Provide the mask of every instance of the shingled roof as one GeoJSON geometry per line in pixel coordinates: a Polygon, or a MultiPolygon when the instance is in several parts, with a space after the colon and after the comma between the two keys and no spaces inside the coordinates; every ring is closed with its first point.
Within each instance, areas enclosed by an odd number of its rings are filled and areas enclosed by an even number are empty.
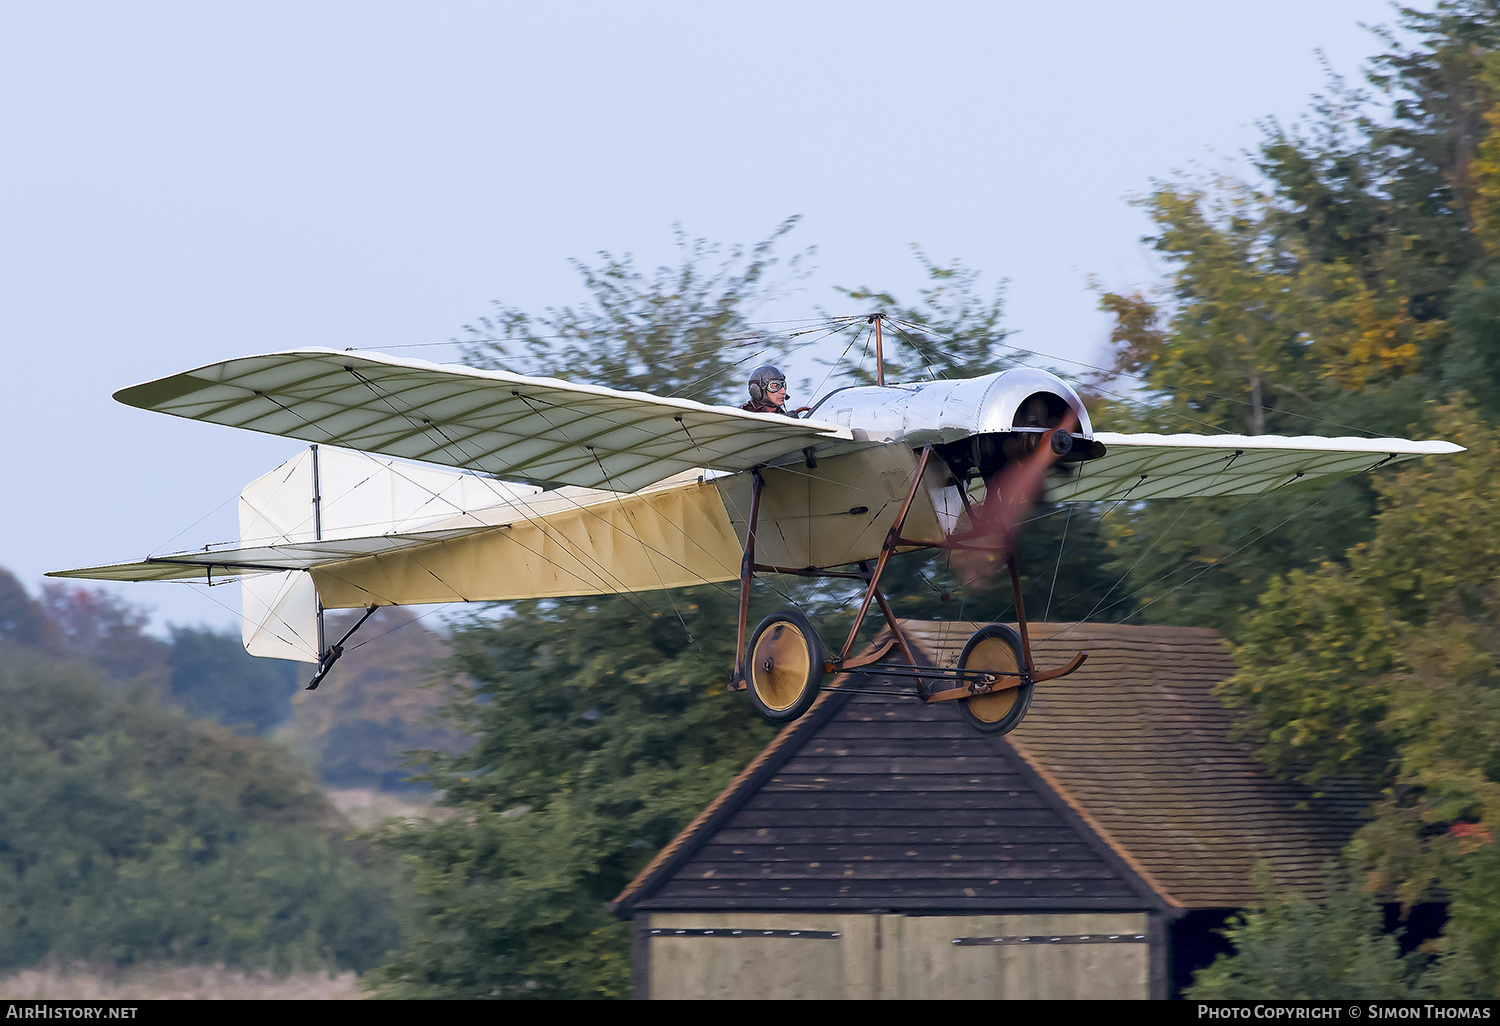
{"type": "MultiPolygon", "coordinates": [[[[908,696],[857,693],[879,682],[855,673],[841,678],[803,718],[788,726],[615,900],[616,911],[727,908],[880,908],[894,910],[1222,908],[1252,904],[1251,869],[1268,859],[1278,884],[1318,897],[1322,870],[1357,827],[1368,798],[1352,789],[1334,789],[1319,797],[1293,783],[1274,780],[1251,758],[1247,744],[1229,739],[1231,720],[1211,689],[1235,670],[1219,634],[1211,630],[1149,626],[1033,624],[1031,634],[1038,667],[1058,666],[1081,648],[1091,658],[1074,676],[1040,684],[1025,723],[1005,737],[983,736],[967,725],[950,702],[926,705],[908,696]]],[[[976,625],[909,621],[905,627],[933,663],[950,666],[976,625]]]]}

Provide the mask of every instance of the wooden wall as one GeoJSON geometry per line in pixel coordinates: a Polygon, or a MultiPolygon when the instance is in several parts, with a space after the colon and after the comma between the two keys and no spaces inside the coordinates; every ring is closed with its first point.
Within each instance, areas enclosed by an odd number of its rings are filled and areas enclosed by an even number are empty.
{"type": "Polygon", "coordinates": [[[643,913],[636,914],[636,996],[660,999],[1146,999],[1151,992],[1150,923],[1146,912],[942,916],[916,916],[864,913],[643,913]],[[726,930],[744,930],[740,936],[717,935],[726,930]],[[762,930],[777,931],[775,936],[754,936],[762,930]]]}

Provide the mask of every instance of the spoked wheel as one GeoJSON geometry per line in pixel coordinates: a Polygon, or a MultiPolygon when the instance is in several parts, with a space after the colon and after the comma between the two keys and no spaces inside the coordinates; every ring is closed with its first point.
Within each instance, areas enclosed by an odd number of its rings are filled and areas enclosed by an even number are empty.
{"type": "MultiPolygon", "coordinates": [[[[958,668],[1003,674],[998,681],[999,686],[1014,682],[1015,676],[1024,665],[1023,652],[1020,636],[1013,628],[1000,624],[990,624],[981,628],[968,640],[959,657],[958,668]]],[[[1035,685],[1028,683],[968,699],[959,699],[957,703],[965,720],[982,733],[1006,734],[1020,724],[1028,711],[1035,685]]]]}
{"type": "Polygon", "coordinates": [[[773,614],[761,622],[751,637],[746,656],[746,679],[753,704],[762,715],[775,721],[791,721],[806,712],[816,698],[824,673],[824,654],[820,637],[807,619],[795,610],[784,610],[773,614]]]}

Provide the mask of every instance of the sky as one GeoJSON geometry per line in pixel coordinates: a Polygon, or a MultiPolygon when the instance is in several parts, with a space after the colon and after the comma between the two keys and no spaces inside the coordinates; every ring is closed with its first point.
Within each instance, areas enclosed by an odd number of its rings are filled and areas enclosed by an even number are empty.
{"type": "MultiPolygon", "coordinates": [[[[811,277],[759,314],[768,320],[850,310],[836,287],[869,286],[912,297],[923,279],[913,245],[938,262],[960,260],[1006,286],[1008,327],[1059,370],[1099,361],[1109,329],[1088,280],[1115,290],[1155,286],[1163,270],[1142,240],[1150,226],[1131,198],[1194,166],[1242,174],[1266,118],[1295,123],[1332,70],[1352,78],[1379,44],[1363,26],[1390,22],[1392,9],[1378,0],[1259,0],[1251,5],[1172,0],[841,2],[381,2],[10,2],[0,4],[0,421],[4,434],[0,562],[36,594],[44,573],[233,540],[240,487],[301,450],[301,443],[154,415],[112,401],[118,388],[225,358],[311,345],[366,348],[439,361],[457,359],[449,341],[498,301],[535,312],[585,298],[569,259],[630,252],[647,267],[672,260],[673,226],[718,243],[756,243],[790,215],[802,218],[783,251],[816,247],[811,277]]],[[[238,630],[236,586],[117,585],[125,599],[151,610],[157,632],[172,623],[238,630]]]]}

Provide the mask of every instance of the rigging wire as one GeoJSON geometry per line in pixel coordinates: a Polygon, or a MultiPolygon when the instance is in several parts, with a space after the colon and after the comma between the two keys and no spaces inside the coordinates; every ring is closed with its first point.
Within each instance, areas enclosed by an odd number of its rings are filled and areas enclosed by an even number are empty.
{"type": "Polygon", "coordinates": [[[1044,622],[1050,618],[1050,611],[1065,548],[1068,530],[1071,521],[1074,503],[1067,503],[1067,513],[1054,567],[1054,572],[1043,617],[1044,622]]]}
{"type": "MultiPolygon", "coordinates": [[[[1161,410],[1129,395],[1104,389],[1099,384],[1090,384],[1090,389],[1098,394],[1132,405],[1151,409],[1155,412],[1172,416],[1191,424],[1218,432],[1229,433],[1227,429],[1176,410],[1161,410]]],[[[1277,415],[1293,417],[1313,423],[1355,431],[1369,437],[1380,437],[1379,433],[1366,428],[1284,409],[1273,410],[1277,415]]],[[[1066,357],[1049,356],[1045,358],[1112,376],[1116,373],[1113,369],[1066,357]]],[[[898,325],[935,337],[941,337],[929,327],[912,322],[887,317],[887,323],[898,325]]],[[[1245,400],[1213,393],[1204,393],[1207,397],[1249,408],[1255,405],[1245,400]]],[[[994,345],[1013,350],[1021,356],[1042,356],[1036,352],[995,340],[994,345]]],[[[952,354],[933,350],[951,359],[957,358],[952,354]]],[[[958,337],[949,337],[946,341],[957,342],[958,337]]]]}
{"type": "Polygon", "coordinates": [[[931,365],[931,363],[927,358],[925,350],[931,347],[923,347],[899,322],[890,321],[892,327],[901,337],[907,341],[918,354],[926,368],[930,380],[937,381],[937,376],[931,365]]]}
{"type": "Polygon", "coordinates": [[[446,611],[449,607],[460,603],[447,602],[436,605],[431,609],[402,623],[396,625],[378,634],[367,637],[352,645],[345,645],[346,653],[357,649],[385,637],[431,616],[446,611]]]}
{"type": "MultiPolygon", "coordinates": [[[[856,314],[827,317],[770,319],[745,322],[747,326],[791,324],[809,326],[800,331],[779,333],[790,339],[809,332],[823,331],[825,337],[845,328],[863,323],[867,315],[856,314]]],[[[465,346],[551,340],[577,337],[569,334],[529,334],[515,337],[492,337],[380,346],[380,350],[446,346],[465,346]]],[[[1162,410],[1130,395],[1106,389],[1096,383],[1089,388],[1100,395],[1134,406],[1146,408],[1204,429],[1220,433],[1229,433],[1227,429],[1178,410],[1162,410]]],[[[1114,369],[1071,357],[1048,355],[1003,341],[1007,334],[987,341],[990,346],[1009,350],[1021,358],[1042,358],[1113,377],[1114,369]]],[[[927,363],[923,344],[917,341],[916,334],[942,342],[958,342],[962,337],[941,335],[929,326],[905,319],[887,316],[884,321],[897,329],[927,363]]],[[[746,345],[768,341],[764,331],[753,330],[747,333],[706,339],[687,348],[686,353],[690,358],[710,354],[731,344],[746,345]]],[[[1380,437],[1379,433],[1363,427],[1278,408],[1275,413],[1314,423],[1356,432],[1369,437],[1380,437]]],[[[1213,393],[1204,393],[1209,398],[1246,407],[1255,405],[1242,399],[1213,393]]],[[[700,394],[702,390],[688,391],[692,385],[702,383],[700,379],[684,384],[670,394],[690,396],[700,394]]],[[[924,348],[950,360],[958,360],[956,354],[944,351],[930,340],[924,348]]],[[[363,351],[369,347],[346,347],[345,351],[363,351]]]]}
{"type": "MultiPolygon", "coordinates": [[[[623,582],[615,579],[612,584],[589,563],[594,562],[581,550],[573,556],[582,568],[593,574],[608,591],[626,596],[626,601],[639,611],[647,614],[647,619],[651,618],[653,611],[640,605],[623,586],[623,582]]],[[[316,424],[279,401],[274,396],[266,395],[265,398],[269,399],[279,407],[296,417],[309,427],[319,428],[326,436],[332,437],[331,433],[320,425],[316,424]]],[[[528,522],[541,531],[544,537],[548,536],[547,530],[543,525],[545,521],[534,520],[526,511],[525,504],[518,504],[517,509],[528,522]]],[[[522,543],[516,542],[524,549],[534,554],[537,558],[566,572],[571,572],[542,553],[534,550],[522,543]]],[[[428,567],[413,557],[420,567],[445,587],[452,587],[428,567]]],[[[573,543],[561,532],[553,531],[552,534],[565,550],[573,543]]],[[[431,491],[407,475],[402,474],[392,466],[392,472],[420,488],[431,491]]],[[[387,399],[383,399],[387,406],[400,416],[404,416],[410,423],[411,418],[400,411],[387,399]]],[[[375,389],[374,385],[360,375],[356,374],[376,395],[380,396],[379,390],[375,389]]],[[[454,445],[466,459],[472,461],[468,454],[463,452],[463,448],[450,441],[445,434],[440,436],[454,445]]],[[[397,605],[387,596],[375,595],[376,598],[386,599],[382,604],[391,605],[397,605]]],[[[337,573],[331,569],[325,568],[323,572],[337,578],[337,573]]],[[[456,594],[458,589],[452,589],[456,594]]],[[[602,570],[602,565],[597,569],[602,570]]],[[[367,589],[362,589],[371,594],[367,589]]]]}
{"type": "MultiPolygon", "coordinates": [[[[642,552],[656,577],[662,591],[667,597],[670,605],[688,639],[689,645],[696,647],[696,640],[678,608],[670,590],[666,587],[656,563],[652,560],[646,544],[637,531],[637,540],[641,546],[642,552]]],[[[606,480],[612,482],[612,478],[608,475],[593,446],[586,446],[606,480]]],[[[615,490],[615,501],[622,514],[625,514],[624,504],[617,490],[615,490]]]]}
{"type": "MultiPolygon", "coordinates": [[[[849,324],[838,324],[831,327],[814,328],[788,337],[819,332],[818,336],[786,349],[785,354],[788,358],[800,351],[846,329],[849,324]]],[[[714,374],[708,374],[687,382],[668,395],[674,397],[692,398],[707,391],[714,374]],[[705,387],[693,389],[696,384],[705,387]]],[[[728,370],[744,365],[769,353],[771,348],[765,347],[729,364],[724,370],[728,370]]]]}
{"type": "MultiPolygon", "coordinates": [[[[1253,537],[1221,558],[1209,563],[1191,577],[1172,587],[1168,591],[1126,614],[1124,620],[1134,616],[1186,586],[1217,567],[1224,567],[1232,558],[1291,522],[1313,511],[1326,502],[1326,498],[1321,499],[1302,510],[1297,511],[1253,537]]],[[[1153,583],[1164,581],[1184,568],[1185,564],[1179,564],[1112,603],[1106,610],[1112,608],[1140,594],[1153,583]]],[[[1077,621],[1056,636],[1061,637],[1071,632],[1085,621],[1077,621]]],[[[1253,529],[1240,534],[1235,540],[1254,533],[1253,529]]]]}
{"type": "MultiPolygon", "coordinates": [[[[651,551],[666,559],[690,575],[699,577],[703,584],[720,588],[721,591],[724,590],[722,585],[717,582],[712,582],[702,579],[700,575],[696,574],[691,570],[674,559],[669,555],[647,545],[644,539],[640,537],[638,531],[634,538],[641,545],[643,550],[646,554],[647,562],[657,576],[659,582],[661,581],[660,572],[655,562],[650,555],[651,551]]],[[[627,595],[631,594],[622,581],[617,578],[605,568],[581,549],[575,557],[582,563],[591,562],[596,566],[588,568],[598,576],[600,569],[614,581],[614,586],[611,590],[616,594],[627,595]]],[[[680,623],[688,637],[690,644],[699,649],[694,654],[707,665],[706,661],[701,650],[676,605],[675,600],[670,593],[670,589],[664,588],[661,589],[666,595],[670,604],[680,623]]],[[[560,493],[581,512],[588,513],[608,526],[615,527],[607,519],[602,517],[598,512],[580,504],[564,493],[560,493]]],[[[545,411],[538,408],[528,401],[528,406],[537,412],[553,431],[565,438],[558,427],[547,416],[545,411]]],[[[707,550],[696,540],[686,528],[681,525],[676,524],[672,524],[686,539],[696,545],[707,554],[707,550]]],[[[604,469],[592,447],[584,446],[590,453],[593,458],[600,468],[601,473],[608,479],[609,475],[604,469]]],[[[560,540],[566,543],[569,540],[561,532],[553,531],[554,535],[560,540]]],[[[551,560],[549,560],[538,552],[537,556],[562,569],[560,565],[551,560]]],[[[630,602],[640,611],[641,606],[632,599],[626,599],[630,602]]],[[[375,390],[373,385],[366,379],[361,378],[371,389],[375,390]]],[[[616,500],[620,505],[623,511],[623,501],[619,499],[618,494],[616,492],[616,500]]],[[[656,612],[651,610],[647,607],[646,611],[650,613],[651,617],[657,616],[656,612]]],[[[697,443],[692,438],[689,432],[689,440],[694,444],[695,448],[699,448],[697,443]]],[[[391,407],[394,412],[400,412],[395,409],[394,405],[387,401],[387,405],[391,407]]],[[[434,573],[433,576],[442,583],[441,578],[434,573]]],[[[517,507],[525,516],[524,507],[517,507]]],[[[458,447],[460,452],[463,453],[462,447],[458,447]]],[[[542,529],[545,537],[546,530],[542,529]]],[[[433,573],[429,568],[428,572],[433,573]]],[[[686,426],[684,423],[684,428],[686,431],[686,426]]],[[[530,516],[526,518],[530,521],[530,516]]],[[[523,395],[521,398],[526,399],[523,395]]],[[[446,435],[442,436],[446,439],[446,435]]],[[[467,453],[463,454],[467,457],[467,453]]]]}
{"type": "MultiPolygon", "coordinates": [[[[1183,518],[1204,496],[1200,495],[1192,498],[1177,515],[1167,529],[1152,541],[1131,565],[1078,623],[1086,622],[1096,613],[1104,602],[1130,575],[1139,564],[1160,544],[1165,541],[1183,518]]],[[[1099,518],[1099,522],[1122,503],[1133,490],[1141,485],[1146,479],[1144,474],[1136,483],[1099,518]]],[[[1210,487],[1225,472],[1232,466],[1239,455],[1238,451],[1220,466],[1210,481],[1210,487]]],[[[1051,597],[1049,593],[1048,609],[1050,613],[1051,597]]],[[[1062,556],[1059,552],[1059,565],[1062,556]]],[[[1070,511],[1073,504],[1069,503],[1070,511]]],[[[1054,588],[1056,579],[1054,575],[1054,588]]]]}
{"type": "Polygon", "coordinates": [[[226,499],[213,509],[201,516],[191,524],[175,533],[164,542],[156,547],[148,550],[148,556],[158,553],[164,548],[206,520],[218,514],[228,504],[235,501],[239,496],[235,495],[226,499]]]}
{"type": "MultiPolygon", "coordinates": [[[[451,338],[446,341],[396,344],[382,344],[378,346],[348,346],[343,348],[343,352],[384,351],[395,349],[426,348],[448,346],[462,346],[555,340],[581,337],[575,333],[539,334],[530,333],[518,336],[500,337],[451,338]]],[[[806,317],[756,320],[744,322],[747,326],[778,324],[822,324],[831,320],[860,319],[866,315],[836,315],[832,317],[806,317]]],[[[736,341],[751,338],[752,334],[712,340],[709,344],[715,345],[725,341],[736,341]]]]}
{"type": "MultiPolygon", "coordinates": [[[[1300,510],[1296,511],[1275,525],[1257,534],[1257,526],[1252,526],[1241,532],[1225,544],[1232,545],[1244,539],[1249,539],[1221,559],[1209,565],[1203,572],[1216,566],[1223,566],[1235,555],[1252,545],[1267,537],[1286,524],[1310,512],[1327,501],[1325,497],[1300,510]]],[[[1064,633],[1069,633],[1098,611],[1108,611],[1141,594],[1154,583],[1165,581],[1193,563],[1189,558],[1171,567],[1151,580],[1142,583],[1107,606],[1100,607],[1098,603],[1085,618],[1073,623],[1064,633]]],[[[1250,497],[1244,506],[1249,507],[1270,497],[1287,494],[1277,488],[1250,497]]],[[[1147,605],[1154,604],[1187,584],[1191,580],[1180,583],[1147,605]]],[[[1123,582],[1129,571],[1115,585],[1123,582]]],[[[1193,577],[1201,576],[1201,572],[1193,577]]],[[[1135,615],[1136,610],[1129,615],[1135,615]]],[[[1158,541],[1165,541],[1164,537],[1158,541]]]]}
{"type": "Polygon", "coordinates": [[[848,344],[838,358],[829,365],[829,369],[824,378],[815,391],[821,393],[826,386],[829,379],[838,367],[848,355],[853,346],[858,342],[865,329],[865,325],[861,322],[853,325],[855,330],[848,344]]]}

